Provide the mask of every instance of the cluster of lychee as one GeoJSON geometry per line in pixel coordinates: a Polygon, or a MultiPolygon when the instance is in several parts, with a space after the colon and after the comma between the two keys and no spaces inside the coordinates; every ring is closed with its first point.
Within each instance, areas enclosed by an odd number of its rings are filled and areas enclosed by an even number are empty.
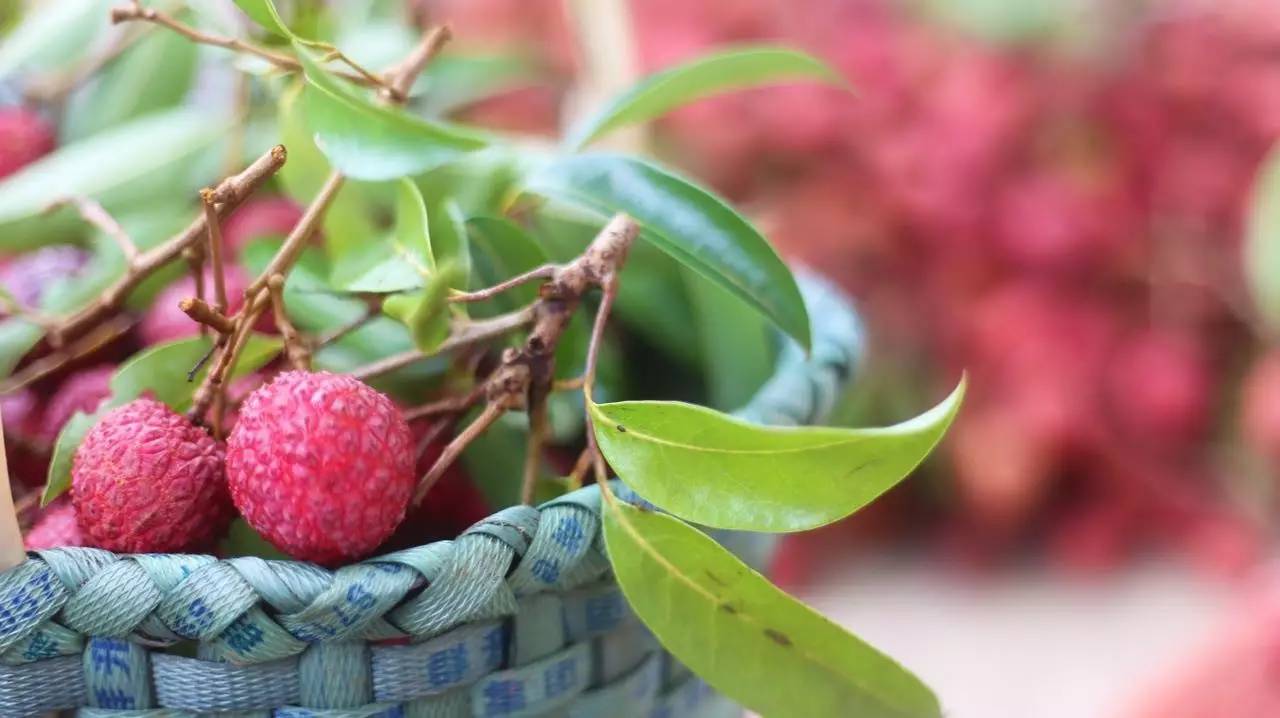
{"type": "MultiPolygon", "coordinates": [[[[419,507],[409,506],[418,479],[440,454],[444,438],[419,447],[429,427],[411,427],[391,398],[350,377],[323,372],[285,371],[268,380],[259,374],[230,386],[229,436],[221,442],[205,427],[153,398],[138,398],[106,411],[84,437],[72,459],[70,494],[40,512],[24,538],[30,550],[87,545],[125,553],[216,551],[237,514],[280,550],[296,558],[334,566],[367,556],[380,547],[398,547],[453,535],[488,512],[487,505],[457,468],[446,473],[419,507]]],[[[112,396],[111,380],[118,360],[140,348],[193,336],[200,329],[179,307],[179,301],[196,293],[195,280],[188,275],[161,291],[129,335],[50,378],[0,398],[9,453],[9,472],[17,490],[31,494],[44,480],[58,433],[77,412],[94,413],[112,396]]],[[[38,310],[52,285],[77,279],[91,256],[81,247],[66,243],[0,260],[0,284],[23,309],[38,310]]],[[[228,263],[224,280],[234,313],[250,280],[235,260],[252,238],[285,234],[300,220],[300,207],[283,197],[252,200],[230,217],[222,229],[228,263]]],[[[0,110],[0,178],[18,170],[54,148],[54,132],[37,114],[23,109],[0,110]]]]}
{"type": "MultiPolygon", "coordinates": [[[[1280,466],[1280,356],[1260,357],[1266,347],[1248,326],[1237,252],[1250,185],[1262,157],[1280,135],[1280,4],[1270,0],[1171,0],[1126,10],[1095,3],[1131,23],[1111,22],[1095,41],[1100,53],[1060,52],[1053,41],[998,46],[911,13],[917,4],[874,0],[706,0],[651,0],[632,7],[639,53],[646,70],[663,68],[730,44],[782,38],[830,62],[856,89],[856,96],[815,83],[799,83],[712,98],[673,112],[658,125],[655,145],[752,211],[785,253],[830,274],[852,290],[874,331],[873,347],[890,370],[873,378],[886,420],[900,418],[921,383],[951,384],[962,367],[971,373],[973,390],[944,450],[950,464],[942,484],[914,483],[872,511],[901,509],[887,525],[908,525],[909,515],[944,516],[941,544],[975,558],[992,557],[1015,542],[1036,541],[1064,565],[1086,569],[1112,566],[1143,544],[1182,548],[1209,567],[1230,568],[1255,552],[1258,534],[1230,499],[1250,482],[1222,458],[1241,454],[1234,431],[1280,466]]],[[[564,68],[557,7],[512,0],[423,0],[447,7],[451,21],[468,38],[536,32],[553,68],[564,68]]],[[[531,117],[540,103],[527,93],[506,100],[508,110],[531,117]]],[[[550,131],[558,115],[542,111],[550,131]]]]}

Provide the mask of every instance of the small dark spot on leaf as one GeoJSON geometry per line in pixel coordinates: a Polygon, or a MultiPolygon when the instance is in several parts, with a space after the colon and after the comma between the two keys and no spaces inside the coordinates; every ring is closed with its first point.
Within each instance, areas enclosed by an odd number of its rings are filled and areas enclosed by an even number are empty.
{"type": "Polygon", "coordinates": [[[727,586],[728,584],[723,580],[715,574],[708,570],[704,570],[707,577],[713,582],[721,586],[727,586]]]}
{"type": "Polygon", "coordinates": [[[734,606],[729,602],[725,602],[720,604],[719,608],[723,611],[732,615],[738,613],[739,609],[734,606]]]}
{"type": "Polygon", "coordinates": [[[788,647],[792,645],[790,638],[785,634],[770,628],[764,629],[764,634],[771,640],[781,646],[788,647]]]}
{"type": "Polygon", "coordinates": [[[620,433],[626,433],[626,428],[621,424],[617,424],[616,426],[616,430],[620,433]]]}

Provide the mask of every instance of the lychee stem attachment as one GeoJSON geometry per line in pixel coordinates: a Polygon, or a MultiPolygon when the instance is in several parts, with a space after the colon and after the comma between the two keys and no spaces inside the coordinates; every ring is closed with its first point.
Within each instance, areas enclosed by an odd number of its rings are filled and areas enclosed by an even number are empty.
{"type": "Polygon", "coordinates": [[[276,273],[269,279],[268,286],[275,322],[281,334],[284,344],[287,358],[292,366],[296,369],[310,371],[310,351],[289,318],[285,306],[283,291],[285,283],[284,275],[276,273]]]}

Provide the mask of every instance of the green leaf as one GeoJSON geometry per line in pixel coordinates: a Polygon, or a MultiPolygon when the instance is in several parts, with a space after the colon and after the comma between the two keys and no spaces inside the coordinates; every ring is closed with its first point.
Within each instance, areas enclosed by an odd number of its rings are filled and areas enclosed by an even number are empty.
{"type": "Polygon", "coordinates": [[[950,396],[931,410],[898,425],[881,429],[783,428],[754,425],[705,408],[676,402],[641,401],[589,405],[599,448],[621,479],[647,500],[681,518],[707,527],[772,532],[804,531],[839,520],[865,506],[909,474],[939,442],[960,407],[966,386],[963,379],[950,396]]]}
{"type": "Polygon", "coordinates": [[[803,716],[807,718],[936,718],[942,715],[938,701],[929,688],[897,662],[771,584],[705,534],[672,517],[635,508],[607,495],[603,530],[614,573],[631,607],[667,650],[717,690],[751,710],[767,716],[803,716]]]}
{"type": "Polygon", "coordinates": [[[1276,144],[1262,165],[1255,181],[1249,212],[1243,253],[1245,278],[1260,316],[1273,331],[1280,331],[1280,144],[1276,144]]]}
{"type": "Polygon", "coordinates": [[[447,198],[437,205],[429,215],[431,246],[437,265],[453,264],[456,271],[452,278],[455,283],[452,288],[465,288],[469,285],[472,273],[471,252],[465,217],[457,203],[451,198],[447,198]]]}
{"type": "Polygon", "coordinates": [[[141,115],[174,107],[182,103],[194,79],[198,45],[173,32],[153,32],[145,35],[100,73],[96,82],[75,96],[70,111],[66,112],[62,132],[63,142],[83,138],[141,115]]]}
{"type": "Polygon", "coordinates": [[[449,289],[457,284],[460,272],[455,265],[450,263],[441,266],[427,278],[426,285],[422,291],[413,294],[389,296],[383,303],[383,312],[399,320],[408,327],[415,346],[424,353],[430,353],[449,336],[451,316],[448,303],[449,289]]]}
{"type": "MultiPolygon", "coordinates": [[[[207,361],[191,382],[187,380],[187,373],[211,348],[212,340],[206,337],[196,337],[151,347],[133,356],[118,369],[110,380],[111,396],[91,415],[78,411],[61,430],[56,440],[41,503],[47,505],[68,489],[71,482],[71,469],[75,452],[90,429],[109,411],[144,395],[148,395],[181,413],[190,407],[195,389],[208,371],[207,361]]],[[[251,334],[231,375],[232,379],[244,376],[260,368],[277,355],[282,345],[278,337],[251,334]]]]}
{"type": "Polygon", "coordinates": [[[836,71],[822,61],[806,53],[781,47],[752,46],[729,49],[695,59],[644,78],[597,113],[586,118],[569,133],[566,145],[571,150],[580,149],[612,130],[628,125],[642,123],[656,118],[679,106],[704,98],[748,87],[802,80],[814,80],[839,85],[846,84],[836,71]]]}
{"type": "Polygon", "coordinates": [[[229,526],[226,537],[219,545],[219,555],[227,558],[251,556],[272,560],[291,560],[291,557],[277,549],[269,542],[259,534],[242,518],[237,517],[229,526]]]}
{"type": "Polygon", "coordinates": [[[435,266],[428,229],[428,219],[424,202],[416,185],[407,178],[397,182],[396,224],[392,235],[381,241],[366,241],[355,245],[335,262],[331,283],[337,288],[352,292],[383,293],[399,292],[422,287],[435,266]]]}
{"type": "Polygon", "coordinates": [[[18,72],[50,71],[68,67],[91,51],[108,26],[107,15],[112,4],[111,0],[59,0],[55,2],[33,3],[20,24],[9,32],[0,43],[0,79],[18,72]]]}
{"type": "MultiPolygon", "coordinates": [[[[548,263],[547,254],[534,238],[520,226],[503,217],[480,216],[467,219],[473,262],[473,290],[495,285],[502,281],[548,263]]],[[[473,316],[485,316],[515,310],[536,300],[538,291],[537,283],[528,283],[502,293],[490,300],[472,305],[473,316]]]]}
{"type": "MultiPolygon", "coordinates": [[[[301,108],[301,97],[306,81],[299,81],[281,93],[277,114],[280,142],[288,148],[288,162],[277,172],[286,192],[301,204],[306,205],[316,196],[331,171],[328,161],[316,146],[301,108]]],[[[324,217],[325,247],[333,257],[344,257],[347,253],[365,245],[368,239],[377,235],[380,230],[370,218],[374,213],[371,185],[348,179],[339,190],[324,217]]]]}
{"type": "Polygon", "coordinates": [[[252,20],[265,29],[279,36],[290,39],[296,37],[289,29],[282,19],[272,0],[235,0],[236,5],[240,7],[252,20]]]}
{"type": "Polygon", "coordinates": [[[525,184],[528,192],[576,204],[605,218],[616,212],[627,212],[641,224],[642,236],[703,277],[723,287],[767,317],[808,350],[810,338],[809,318],[793,275],[766,239],[748,222],[714,194],[668,171],[634,158],[611,155],[581,155],[555,159],[533,174],[525,184]]]}
{"type": "Polygon", "coordinates": [[[701,280],[682,268],[679,274],[685,279],[692,312],[688,317],[700,344],[703,369],[713,408],[731,410],[744,406],[771,375],[773,370],[773,341],[775,336],[765,318],[718,286],[701,280]]]}
{"type": "Polygon", "coordinates": [[[0,320],[0,377],[6,377],[12,373],[24,355],[36,345],[44,335],[44,331],[37,325],[29,321],[15,317],[0,320]]]}
{"type": "Polygon", "coordinates": [[[334,167],[350,177],[367,180],[389,180],[420,173],[441,165],[464,153],[482,148],[488,144],[487,139],[478,133],[442,123],[431,122],[392,108],[376,104],[343,84],[319,65],[302,43],[295,41],[294,48],[306,74],[307,86],[303,99],[305,116],[316,137],[316,144],[334,167]]]}
{"type": "MultiPolygon", "coordinates": [[[[172,177],[158,175],[165,168],[179,168],[195,154],[213,143],[228,125],[225,120],[203,109],[185,108],[152,114],[61,148],[0,182],[0,249],[7,252],[26,249],[41,241],[33,234],[15,229],[8,224],[24,219],[40,223],[54,223],[55,217],[38,217],[54,200],[79,195],[97,198],[111,209],[113,201],[124,204],[150,197],[154,201],[155,179],[168,183],[168,191],[173,192],[172,177]]],[[[68,209],[55,213],[64,218],[74,217],[74,211],[68,209]]],[[[48,239],[65,240],[65,235],[47,234],[48,239]]]]}

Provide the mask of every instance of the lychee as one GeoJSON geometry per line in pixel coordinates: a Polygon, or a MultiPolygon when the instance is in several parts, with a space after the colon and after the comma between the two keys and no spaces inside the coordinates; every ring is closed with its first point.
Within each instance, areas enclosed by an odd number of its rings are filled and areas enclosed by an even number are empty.
{"type": "Polygon", "coordinates": [[[111,395],[110,382],[116,367],[109,365],[102,365],[78,372],[67,378],[56,391],[46,405],[40,424],[39,436],[42,440],[52,443],[57,437],[62,428],[72,417],[78,411],[89,413],[96,411],[100,404],[111,395]]]}
{"type": "Polygon", "coordinates": [[[84,268],[90,256],[84,249],[70,245],[52,245],[21,255],[6,263],[0,271],[0,283],[19,304],[28,308],[38,308],[49,287],[55,282],[74,276],[84,268]]]}
{"type": "Polygon", "coordinates": [[[223,236],[226,247],[233,255],[237,255],[249,243],[256,238],[274,235],[286,236],[300,220],[302,216],[302,209],[297,203],[286,197],[271,197],[251,201],[235,211],[226,221],[223,227],[223,236]]]}
{"type": "Polygon", "coordinates": [[[72,469],[72,496],[80,527],[89,543],[114,551],[131,553],[200,551],[210,548],[225,531],[233,515],[223,472],[224,449],[206,432],[158,401],[137,399],[107,413],[88,433],[75,454],[72,469]]]}
{"type": "Polygon", "coordinates": [[[391,399],[353,378],[324,372],[288,371],[254,392],[242,405],[227,447],[227,476],[234,503],[252,527],[276,546],[296,558],[334,566],[365,556],[385,541],[403,520],[416,483],[414,445],[409,426],[391,399]]]}
{"type": "Polygon", "coordinates": [[[66,547],[77,547],[85,545],[85,540],[77,521],[74,505],[69,500],[61,499],[44,510],[24,538],[24,547],[29,550],[39,550],[66,547]]]}
{"type": "Polygon", "coordinates": [[[51,151],[57,143],[53,127],[35,112],[22,108],[0,109],[0,178],[6,177],[51,151]]]}
{"type": "MultiPolygon", "coordinates": [[[[143,342],[149,346],[195,336],[200,332],[200,325],[183,312],[179,305],[182,300],[196,295],[195,280],[189,274],[161,291],[139,325],[138,330],[143,342]]],[[[249,278],[244,270],[234,265],[226,265],[224,276],[224,284],[228,302],[228,313],[235,313],[243,304],[243,295],[249,284],[249,278]]],[[[206,270],[204,281],[204,297],[211,303],[214,295],[212,273],[206,270]]]]}
{"type": "Polygon", "coordinates": [[[1280,461],[1280,353],[1272,353],[1263,357],[1254,364],[1247,373],[1242,386],[1241,411],[1242,432],[1246,441],[1255,449],[1273,461],[1280,461]]]}

